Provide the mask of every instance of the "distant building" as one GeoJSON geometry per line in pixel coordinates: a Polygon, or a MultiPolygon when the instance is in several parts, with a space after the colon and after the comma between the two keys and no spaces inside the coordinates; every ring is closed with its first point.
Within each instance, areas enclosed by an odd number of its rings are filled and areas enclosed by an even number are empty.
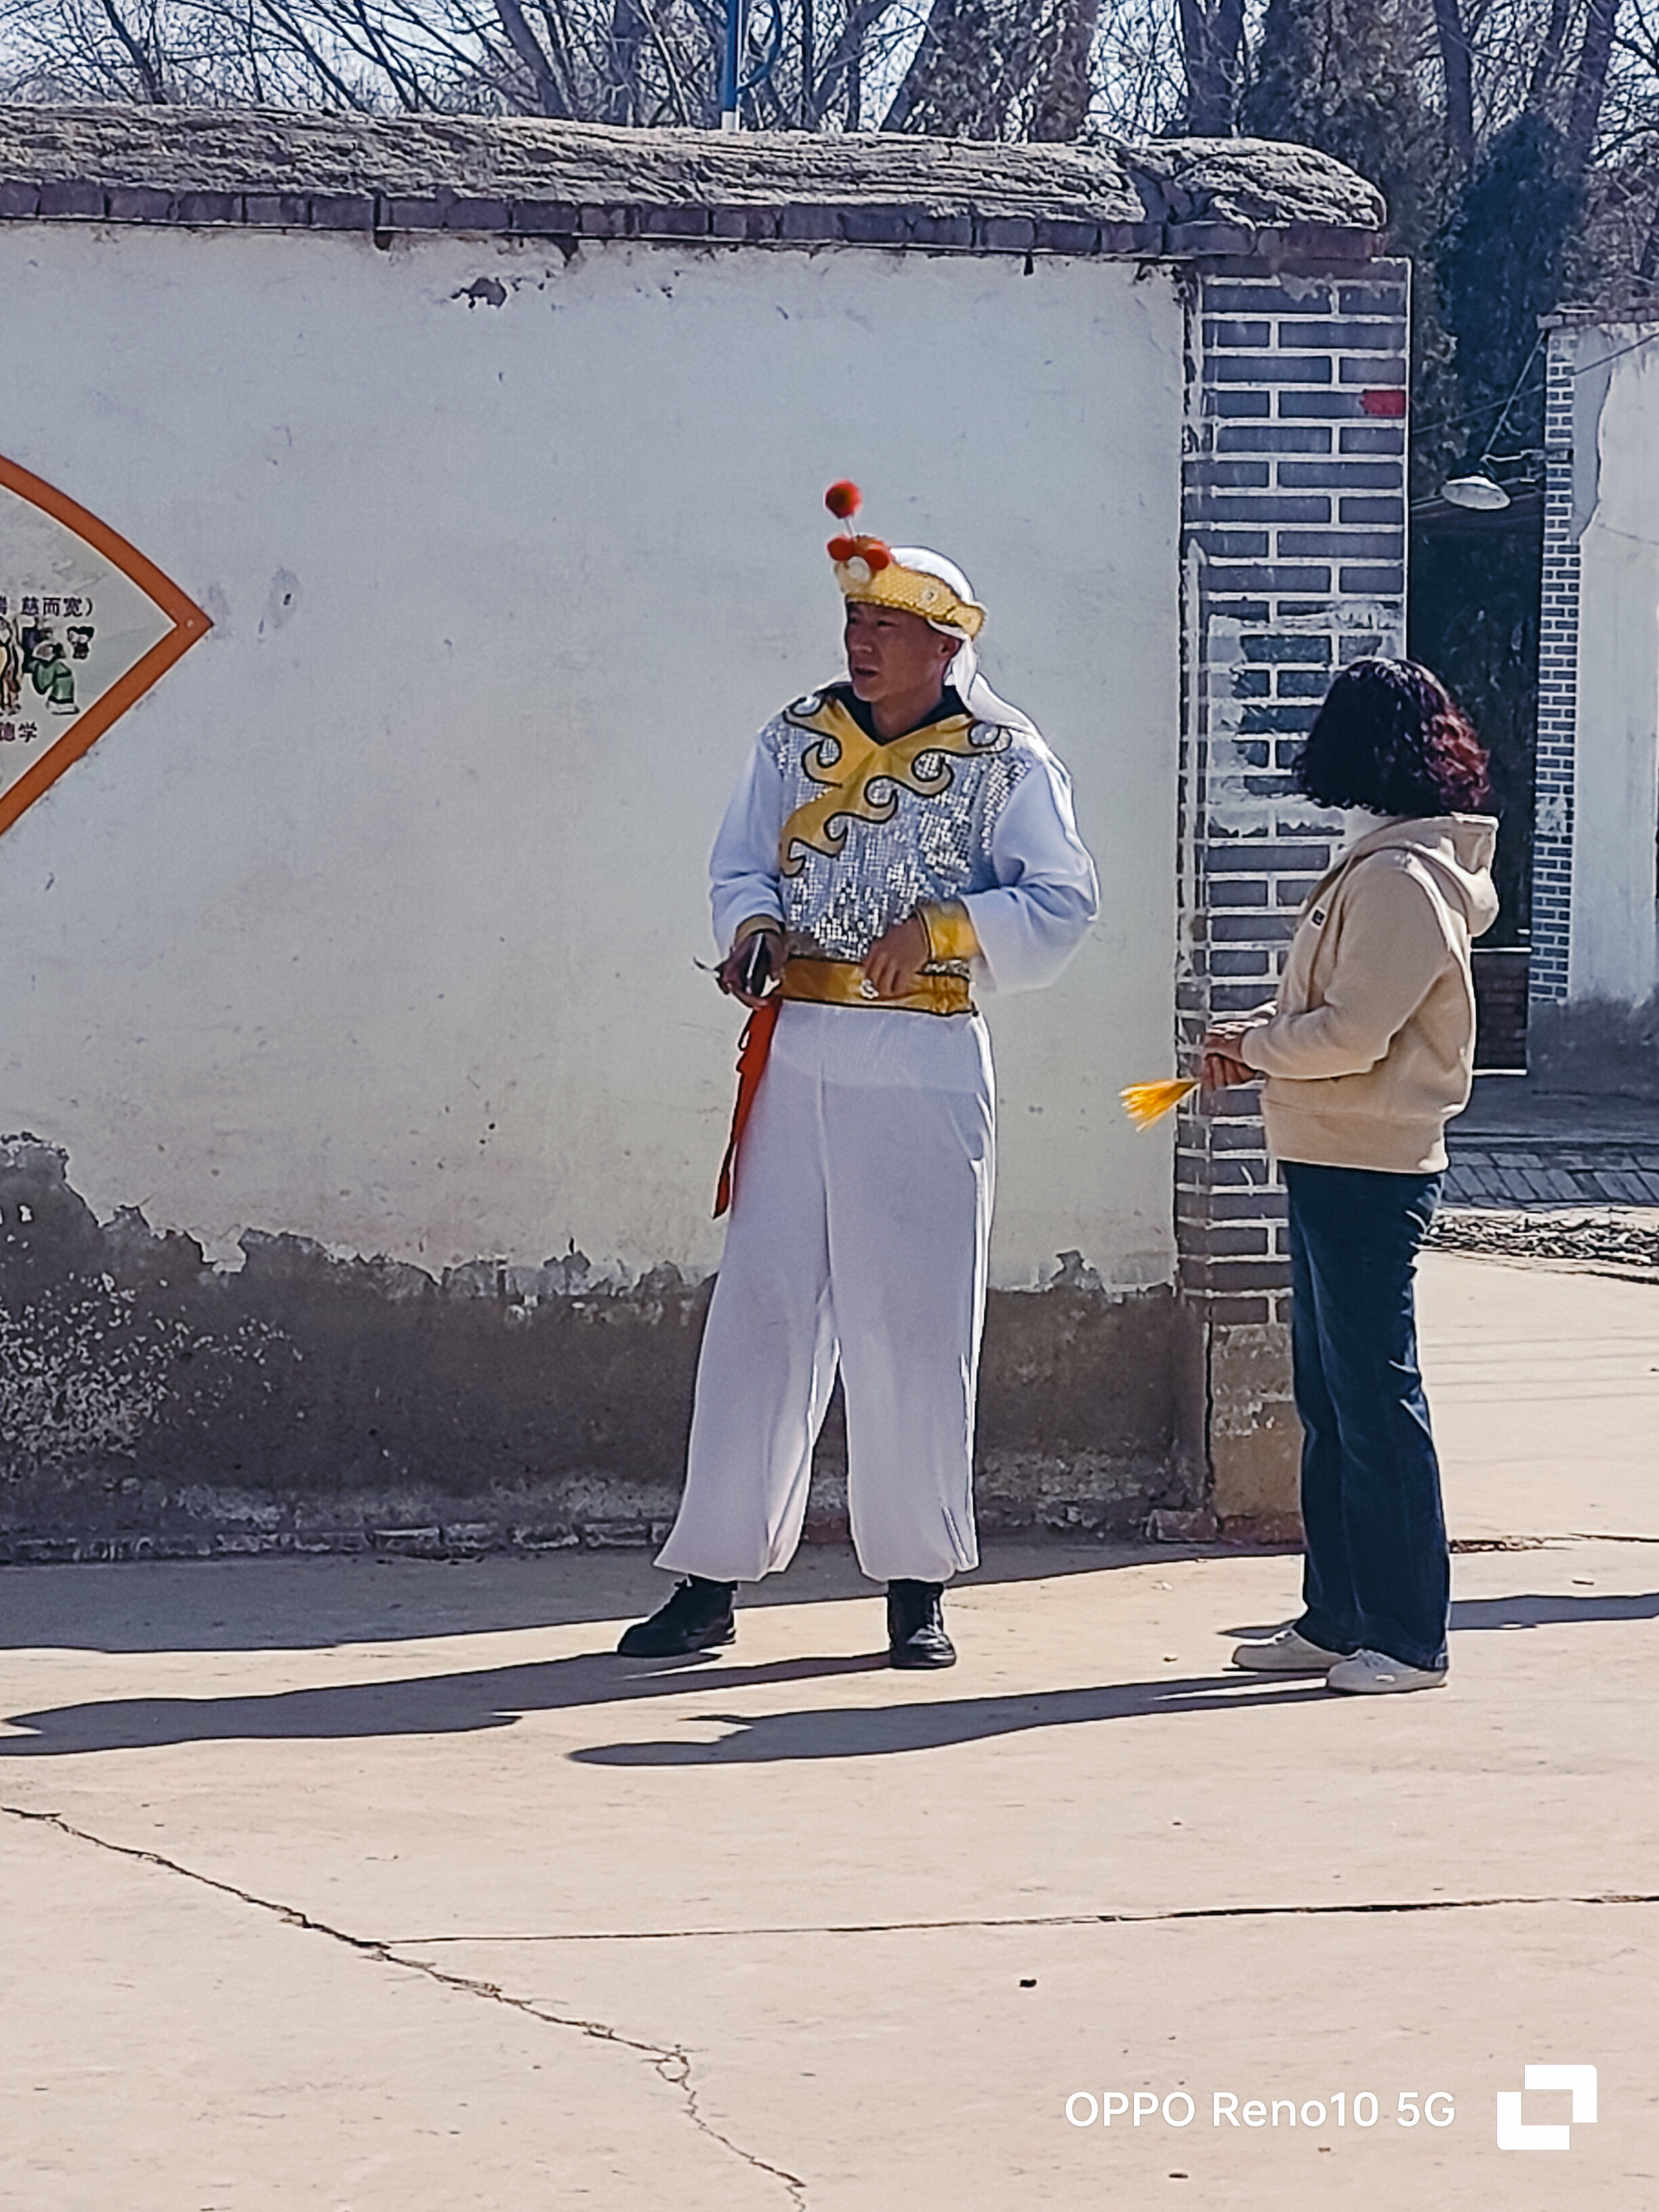
{"type": "Polygon", "coordinates": [[[1546,508],[1530,984],[1535,1060],[1547,1080],[1565,1088],[1659,1091],[1659,313],[1650,308],[1561,314],[1549,326],[1546,508]]]}

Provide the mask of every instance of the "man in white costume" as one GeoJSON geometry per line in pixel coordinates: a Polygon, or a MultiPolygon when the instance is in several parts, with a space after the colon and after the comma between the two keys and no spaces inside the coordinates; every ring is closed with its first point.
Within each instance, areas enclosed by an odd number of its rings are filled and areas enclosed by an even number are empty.
{"type": "MultiPolygon", "coordinates": [[[[971,1456],[994,1182],[994,1085],[988,1038],[973,994],[1049,983],[1079,945],[1097,908],[1095,868],[1076,831],[1067,775],[1027,718],[997,697],[977,671],[975,641],[985,617],[961,571],[933,552],[842,536],[830,548],[846,606],[848,678],[792,705],[762,730],[726,812],[712,853],[712,905],[722,987],[753,1007],[729,1163],[732,1218],[701,1352],[684,1495],[658,1565],[683,1577],[664,1607],[623,1635],[627,1656],[672,1656],[733,1641],[735,1586],[787,1567],[801,1535],[813,1450],[839,1364],[845,1392],[851,1533],[863,1572],[887,1586],[890,1658],[901,1668],[953,1664],[939,1602],[945,1582],[977,1564],[971,1456]]],[[[844,516],[859,504],[854,487],[836,486],[828,503],[844,516]]]]}

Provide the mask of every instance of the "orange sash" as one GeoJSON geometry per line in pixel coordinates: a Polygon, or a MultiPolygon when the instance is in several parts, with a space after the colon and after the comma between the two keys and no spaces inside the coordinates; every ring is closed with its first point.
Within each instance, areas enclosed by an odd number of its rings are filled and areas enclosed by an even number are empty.
{"type": "Polygon", "coordinates": [[[740,1037],[737,1066],[738,1085],[729,1139],[720,1175],[714,1218],[718,1219],[729,1209],[733,1195],[738,1152],[741,1140],[763,1076],[781,1001],[775,994],[752,1012],[740,1037]]]}

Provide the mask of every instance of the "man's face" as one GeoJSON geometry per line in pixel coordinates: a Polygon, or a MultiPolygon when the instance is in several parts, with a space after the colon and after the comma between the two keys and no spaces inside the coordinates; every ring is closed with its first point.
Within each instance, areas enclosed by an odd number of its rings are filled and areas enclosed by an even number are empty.
{"type": "Polygon", "coordinates": [[[945,672],[958,649],[957,642],[933,629],[923,618],[908,611],[862,602],[848,604],[844,632],[849,678],[855,696],[876,708],[890,700],[908,701],[919,694],[941,690],[945,672]]]}

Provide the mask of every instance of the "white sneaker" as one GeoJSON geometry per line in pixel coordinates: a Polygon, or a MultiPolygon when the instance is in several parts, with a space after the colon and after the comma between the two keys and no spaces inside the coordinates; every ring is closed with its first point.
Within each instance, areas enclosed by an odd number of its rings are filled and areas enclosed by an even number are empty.
{"type": "Polygon", "coordinates": [[[1282,1674],[1326,1674],[1344,1659],[1341,1654],[1325,1650],[1305,1638],[1294,1627],[1287,1625],[1265,1641],[1240,1644],[1232,1652],[1232,1663],[1244,1669],[1282,1674]]]}
{"type": "Polygon", "coordinates": [[[1339,1692],[1371,1695],[1395,1693],[1443,1686],[1447,1680],[1449,1668],[1426,1669],[1417,1668],[1375,1650],[1363,1649],[1351,1656],[1342,1659],[1331,1668],[1327,1678],[1328,1687],[1339,1692]]]}

